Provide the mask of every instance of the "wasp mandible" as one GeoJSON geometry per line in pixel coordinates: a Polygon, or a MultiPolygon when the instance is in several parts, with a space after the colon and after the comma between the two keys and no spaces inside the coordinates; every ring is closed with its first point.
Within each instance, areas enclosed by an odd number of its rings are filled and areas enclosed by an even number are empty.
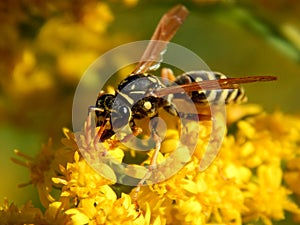
{"type": "MultiPolygon", "coordinates": [[[[196,118],[202,120],[209,120],[212,118],[208,115],[203,115],[200,111],[196,116],[195,114],[183,113],[177,111],[173,103],[174,99],[183,98],[182,91],[188,94],[193,103],[198,105],[217,104],[222,102],[226,104],[231,103],[238,103],[246,101],[246,97],[243,89],[240,84],[245,83],[276,80],[275,76],[256,76],[236,78],[229,78],[221,73],[208,71],[191,71],[175,77],[170,69],[162,69],[162,77],[173,81],[173,83],[164,83],[157,77],[148,73],[150,71],[157,68],[168,43],[173,37],[188,15],[188,10],[182,5],[177,5],[164,14],[157,26],[149,44],[136,67],[128,77],[121,81],[116,89],[114,94],[109,94],[102,91],[99,94],[95,106],[89,107],[89,118],[91,118],[91,114],[95,112],[96,124],[99,129],[94,141],[95,147],[99,141],[103,142],[111,138],[117,131],[128,125],[130,126],[132,133],[124,137],[124,141],[143,132],[142,129],[136,125],[136,121],[145,118],[154,118],[158,116],[160,108],[175,116],[190,119],[196,118]]],[[[156,167],[156,158],[160,150],[162,139],[154,123],[151,134],[155,141],[155,148],[150,169],[156,167]]],[[[145,177],[138,183],[137,192],[146,179],[145,177]]]]}

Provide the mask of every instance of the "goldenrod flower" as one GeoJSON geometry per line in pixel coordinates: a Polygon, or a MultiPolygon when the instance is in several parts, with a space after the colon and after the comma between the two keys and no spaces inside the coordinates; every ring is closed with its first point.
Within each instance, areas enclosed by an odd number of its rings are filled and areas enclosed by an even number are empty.
{"type": "MultiPolygon", "coordinates": [[[[299,201],[300,197],[300,118],[277,111],[271,114],[266,113],[261,106],[253,105],[229,106],[227,117],[228,129],[218,156],[208,168],[200,172],[198,167],[201,162],[207,165],[204,157],[209,141],[212,125],[212,121],[202,121],[198,124],[188,123],[187,130],[178,131],[178,124],[173,122],[174,117],[167,121],[170,125],[157,158],[157,166],[160,170],[152,176],[161,182],[156,183],[149,179],[145,179],[147,185],[141,187],[138,193],[137,204],[135,198],[137,189],[116,184],[117,180],[121,182],[120,171],[125,171],[128,177],[147,178],[148,170],[143,166],[150,165],[154,150],[143,154],[137,153],[113,140],[94,146],[89,137],[90,133],[75,134],[65,128],[61,148],[54,147],[51,140],[41,148],[40,152],[33,158],[15,149],[15,154],[23,159],[12,158],[15,163],[27,168],[30,172],[29,182],[18,185],[21,187],[32,184],[37,188],[44,210],[35,207],[29,202],[19,207],[5,199],[0,211],[0,224],[65,224],[198,224],[248,224],[263,223],[268,225],[275,221],[283,221],[288,211],[296,222],[300,221],[299,201]],[[191,155],[188,144],[197,139],[196,151],[191,155]],[[105,162],[105,153],[116,161],[109,163],[105,162]],[[189,132],[189,136],[180,142],[179,138],[185,132],[189,132]],[[132,163],[125,166],[120,164],[126,161],[132,163]],[[199,124],[200,134],[194,131],[199,124]],[[173,174],[166,180],[165,174],[173,174]],[[180,170],[173,175],[174,170],[180,170]]],[[[1,28],[0,45],[2,62],[0,69],[3,96],[1,100],[1,116],[3,120],[10,116],[17,121],[26,119],[26,112],[31,115],[31,104],[39,104],[38,108],[46,111],[50,105],[56,105],[58,109],[65,108],[66,101],[61,102],[52,97],[50,103],[49,93],[63,92],[65,87],[78,81],[88,65],[106,50],[131,38],[121,33],[116,36],[107,33],[108,28],[114,19],[109,3],[92,0],[82,1],[55,1],[50,3],[45,1],[10,1],[0,4],[0,8],[5,10],[0,14],[1,28]],[[4,107],[8,101],[16,101],[15,107],[4,107]],[[32,101],[28,101],[27,97],[32,97],[32,101]]],[[[133,69],[129,66],[120,71],[120,77],[130,74],[133,69]]],[[[121,0],[125,5],[130,6],[137,4],[138,0],[121,0]]],[[[227,2],[224,0],[193,0],[200,3],[211,2],[227,2]]],[[[215,151],[208,155],[209,162],[215,157],[215,151]]],[[[122,62],[125,56],[119,56],[113,60],[122,62]]],[[[221,131],[223,127],[221,123],[216,126],[221,131]]],[[[48,128],[46,121],[44,126],[48,128]]]]}
{"type": "MultiPolygon", "coordinates": [[[[27,167],[30,171],[30,181],[19,185],[21,187],[31,184],[36,186],[39,194],[40,200],[44,207],[47,207],[54,199],[51,193],[53,187],[52,178],[56,176],[60,171],[59,169],[60,165],[65,165],[67,162],[72,160],[72,155],[74,151],[76,144],[73,140],[67,139],[69,140],[63,139],[63,141],[66,145],[66,148],[55,150],[52,149],[52,142],[50,139],[47,144],[48,145],[43,145],[41,150],[39,154],[35,158],[28,156],[17,150],[15,150],[15,154],[25,159],[25,162],[20,160],[16,158],[11,158],[14,162],[22,166],[27,167]]],[[[66,129],[65,133],[68,139],[71,135],[70,135],[66,129]]]]}
{"type": "Polygon", "coordinates": [[[8,200],[5,199],[2,207],[0,207],[0,223],[3,224],[24,225],[25,224],[50,225],[54,224],[59,225],[66,225],[73,224],[70,217],[66,214],[61,214],[61,203],[51,203],[48,207],[44,214],[43,214],[41,210],[32,206],[31,202],[26,203],[23,207],[18,207],[12,203],[9,204],[8,200]]]}
{"type": "Polygon", "coordinates": [[[8,200],[6,199],[5,199],[2,207],[0,207],[0,223],[3,224],[14,224],[19,225],[17,224],[33,223],[38,221],[42,222],[42,218],[43,216],[41,210],[38,209],[33,207],[30,202],[24,205],[24,206],[19,208],[12,203],[9,204],[8,200]]]}
{"type": "MultiPolygon", "coordinates": [[[[14,159],[17,163],[25,165],[31,169],[31,182],[37,186],[41,193],[40,198],[47,210],[43,217],[65,220],[71,219],[72,224],[231,224],[254,223],[259,220],[268,225],[277,220],[283,220],[287,211],[294,215],[295,219],[299,218],[300,210],[296,203],[291,200],[291,193],[300,196],[298,188],[299,184],[299,160],[300,122],[299,118],[277,112],[270,114],[261,111],[256,115],[245,115],[242,119],[232,120],[218,157],[205,171],[199,173],[199,164],[208,141],[210,122],[201,122],[202,130],[199,134],[199,139],[195,154],[188,160],[185,144],[178,145],[179,152],[173,157],[180,162],[187,162],[181,170],[167,180],[146,186],[142,186],[138,195],[138,209],[133,201],[135,194],[134,188],[129,195],[125,193],[129,189],[121,187],[115,190],[114,185],[115,180],[103,177],[94,170],[81,155],[77,146],[79,137],[81,148],[88,150],[85,157],[100,156],[87,136],[89,132],[75,136],[68,129],[63,130],[66,136],[63,140],[64,146],[57,151],[50,150],[51,144],[45,145],[36,159],[32,158],[25,164],[14,159]],[[49,193],[54,186],[59,189],[59,195],[55,198],[49,193]],[[68,157],[63,157],[63,153],[70,153],[68,157]],[[69,159],[70,154],[75,155],[69,159]]],[[[176,130],[171,129],[166,136],[166,140],[158,157],[158,167],[160,162],[172,156],[172,149],[178,144],[176,130]]],[[[123,159],[123,155],[119,153],[125,149],[114,141],[105,146],[120,163],[123,159]]],[[[104,164],[103,168],[111,178],[115,172],[109,165],[104,164]]],[[[134,171],[135,167],[128,167],[129,174],[135,175],[134,171]]],[[[243,106],[239,110],[249,111],[243,106]]],[[[132,155],[132,161],[138,156],[132,155]]],[[[150,163],[148,158],[144,163],[150,163]]],[[[28,156],[22,156],[29,160],[28,156]]]]}

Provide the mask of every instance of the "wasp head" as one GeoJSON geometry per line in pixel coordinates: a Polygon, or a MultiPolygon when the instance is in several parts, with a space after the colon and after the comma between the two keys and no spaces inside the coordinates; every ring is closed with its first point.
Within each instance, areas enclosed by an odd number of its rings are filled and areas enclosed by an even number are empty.
{"type": "Polygon", "coordinates": [[[110,94],[105,94],[105,93],[101,91],[98,97],[96,102],[96,106],[97,110],[95,111],[96,115],[96,126],[105,126],[104,132],[101,136],[100,140],[105,140],[109,138],[114,134],[115,134],[115,131],[127,125],[128,124],[131,117],[131,111],[129,106],[121,99],[116,97],[116,95],[110,94]]]}

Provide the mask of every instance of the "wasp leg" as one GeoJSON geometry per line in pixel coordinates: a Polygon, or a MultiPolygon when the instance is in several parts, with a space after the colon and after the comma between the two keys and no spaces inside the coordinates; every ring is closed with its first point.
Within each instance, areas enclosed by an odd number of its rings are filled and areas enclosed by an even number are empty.
{"type": "Polygon", "coordinates": [[[132,138],[137,136],[142,133],[143,130],[135,124],[134,119],[131,119],[129,123],[130,125],[130,127],[132,131],[132,133],[126,135],[121,141],[126,142],[128,141],[132,138]]]}
{"type": "Polygon", "coordinates": [[[153,126],[153,128],[151,132],[152,134],[152,136],[155,142],[155,149],[153,154],[151,158],[150,165],[149,165],[147,173],[144,176],[139,182],[136,187],[135,192],[133,196],[133,201],[137,210],[139,210],[138,197],[138,193],[140,192],[141,186],[143,186],[147,179],[149,179],[151,176],[154,169],[155,171],[157,164],[157,160],[158,154],[161,148],[161,144],[162,140],[158,133],[156,128],[157,126],[157,122],[155,122],[153,126]]]}
{"type": "Polygon", "coordinates": [[[169,85],[170,83],[175,81],[176,78],[172,70],[168,68],[162,68],[161,70],[161,74],[162,80],[165,85],[169,85]]]}
{"type": "Polygon", "coordinates": [[[92,116],[91,115],[90,109],[89,109],[87,118],[84,125],[85,138],[85,142],[89,144],[91,143],[92,132],[91,125],[92,116]]]}
{"type": "Polygon", "coordinates": [[[170,114],[174,116],[176,116],[182,119],[185,119],[195,121],[208,121],[212,119],[211,115],[205,114],[198,113],[200,114],[190,113],[178,112],[173,104],[169,104],[165,106],[164,105],[164,110],[165,110],[170,114]]]}
{"type": "MultiPolygon", "coordinates": [[[[100,128],[95,135],[94,138],[93,143],[90,139],[91,136],[92,138],[92,128],[91,124],[92,118],[92,113],[98,111],[102,112],[103,110],[103,109],[92,106],[88,108],[88,115],[86,123],[86,129],[85,127],[86,132],[89,137],[86,138],[87,143],[91,144],[92,143],[97,151],[99,151],[98,144],[104,132],[106,124],[109,118],[107,118],[104,122],[100,127],[100,128]]],[[[103,155],[106,155],[106,152],[104,152],[103,155]]]]}

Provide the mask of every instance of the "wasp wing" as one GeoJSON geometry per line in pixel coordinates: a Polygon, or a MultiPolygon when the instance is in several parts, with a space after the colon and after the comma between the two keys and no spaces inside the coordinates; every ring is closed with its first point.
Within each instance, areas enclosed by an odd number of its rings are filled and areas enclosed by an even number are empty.
{"type": "Polygon", "coordinates": [[[273,76],[247,76],[249,77],[233,78],[229,78],[214,80],[206,80],[199,82],[195,82],[187,84],[178,85],[170,86],[153,91],[153,94],[158,97],[162,97],[171,94],[186,92],[186,93],[194,91],[201,91],[225,89],[236,89],[240,87],[239,84],[246,83],[260,82],[267,81],[272,81],[277,79],[277,77],[273,76]]]}
{"type": "MultiPolygon", "coordinates": [[[[206,80],[199,82],[195,82],[187,84],[168,86],[169,87],[153,90],[152,94],[158,97],[163,97],[171,94],[184,93],[190,93],[194,91],[214,91],[225,89],[237,89],[241,88],[239,84],[245,83],[249,83],[267,81],[272,81],[278,78],[274,76],[249,76],[251,77],[231,78],[225,78],[213,80],[206,80]]],[[[186,118],[197,121],[210,120],[211,116],[210,105],[208,104],[197,104],[190,99],[181,98],[175,98],[171,99],[174,106],[180,106],[180,109],[185,109],[182,113],[179,109],[178,113],[184,115],[184,118],[186,118]],[[186,112],[186,109],[194,109],[195,107],[196,111],[192,112],[186,112]]],[[[214,104],[215,110],[217,106],[218,108],[218,104],[214,104]]],[[[207,103],[210,103],[212,101],[207,99],[207,103]]],[[[222,107],[222,104],[219,106],[222,107]]]]}
{"type": "Polygon", "coordinates": [[[146,49],[138,64],[132,73],[133,74],[144,73],[152,69],[150,68],[157,65],[161,62],[161,58],[165,50],[168,43],[173,37],[176,33],[179,28],[184,21],[188,14],[188,10],[182,5],[177,5],[174,7],[165,14],[163,16],[159,22],[156,28],[154,33],[151,38],[151,40],[146,49]]]}

